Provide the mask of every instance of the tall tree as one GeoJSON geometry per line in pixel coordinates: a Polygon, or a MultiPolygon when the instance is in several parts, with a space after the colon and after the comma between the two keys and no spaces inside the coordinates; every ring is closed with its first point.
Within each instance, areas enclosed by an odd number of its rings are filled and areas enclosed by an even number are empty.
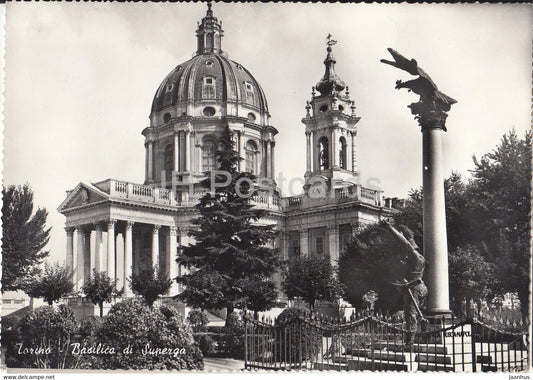
{"type": "Polygon", "coordinates": [[[103,315],[103,302],[111,302],[113,296],[116,292],[115,283],[110,277],[108,277],[106,272],[97,272],[95,269],[92,276],[89,279],[85,281],[82,287],[82,290],[88,300],[99,307],[100,313],[100,317],[104,316],[103,315]]]}
{"type": "Polygon", "coordinates": [[[311,256],[298,256],[290,260],[287,264],[282,285],[283,290],[289,298],[300,297],[308,303],[310,309],[313,310],[316,300],[329,301],[334,301],[341,297],[343,293],[342,286],[335,276],[333,267],[330,263],[329,258],[313,255],[311,256]]]}
{"type": "Polygon", "coordinates": [[[474,157],[475,167],[473,171],[474,182],[471,190],[472,214],[476,216],[474,235],[475,240],[484,242],[488,252],[488,259],[496,265],[496,274],[501,282],[504,291],[517,293],[520,300],[522,313],[527,316],[529,308],[529,285],[531,268],[529,264],[531,227],[531,183],[532,131],[527,131],[523,139],[519,138],[515,131],[511,130],[503,136],[499,145],[490,153],[486,154],[479,160],[474,157]]]}
{"type": "Polygon", "coordinates": [[[23,186],[3,188],[2,225],[3,234],[2,239],[2,291],[21,289],[26,278],[36,274],[37,267],[50,252],[43,250],[49,240],[50,228],[46,228],[47,210],[39,207],[33,214],[33,192],[27,183],[23,186]]]}
{"type": "Polygon", "coordinates": [[[176,279],[187,288],[179,296],[190,306],[205,309],[215,309],[226,308],[229,317],[235,308],[245,308],[258,311],[268,309],[276,299],[276,287],[271,277],[279,267],[277,250],[267,245],[273,242],[275,234],[271,226],[257,223],[266,211],[254,207],[250,204],[248,196],[257,192],[253,184],[256,178],[252,174],[237,171],[237,165],[241,159],[235,150],[231,130],[226,126],[220,136],[215,156],[218,170],[207,173],[207,178],[200,184],[206,189],[210,189],[214,184],[218,184],[214,191],[206,192],[197,205],[196,210],[199,215],[193,222],[194,227],[190,233],[196,243],[182,249],[182,253],[176,261],[191,270],[187,273],[176,279]],[[261,289],[264,298],[262,302],[257,302],[257,289],[261,289]]]}
{"type": "Polygon", "coordinates": [[[27,280],[22,289],[31,297],[42,298],[51,306],[58,300],[72,292],[74,288],[72,277],[73,273],[70,269],[57,263],[51,265],[45,262],[45,269],[36,276],[27,280]]]}

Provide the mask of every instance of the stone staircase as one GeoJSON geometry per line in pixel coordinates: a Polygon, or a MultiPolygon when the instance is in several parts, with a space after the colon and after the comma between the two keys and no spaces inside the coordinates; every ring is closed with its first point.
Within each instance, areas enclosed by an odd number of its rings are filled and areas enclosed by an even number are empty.
{"type": "Polygon", "coordinates": [[[433,344],[417,344],[413,345],[411,350],[406,350],[402,343],[394,342],[375,342],[373,350],[369,347],[347,350],[342,355],[327,359],[321,359],[314,363],[314,368],[321,370],[340,370],[409,371],[453,371],[452,358],[446,346],[442,344],[437,345],[433,344]]]}

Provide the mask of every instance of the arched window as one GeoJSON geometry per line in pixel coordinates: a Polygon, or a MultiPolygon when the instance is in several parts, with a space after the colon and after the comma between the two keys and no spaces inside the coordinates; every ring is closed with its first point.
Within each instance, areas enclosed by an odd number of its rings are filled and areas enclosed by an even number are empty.
{"type": "Polygon", "coordinates": [[[246,143],[245,150],[245,158],[246,166],[245,168],[246,172],[253,173],[251,174],[256,174],[257,162],[257,158],[258,150],[257,146],[255,142],[250,140],[246,143]]]}
{"type": "Polygon", "coordinates": [[[202,167],[203,171],[210,171],[215,169],[215,145],[212,139],[204,139],[202,147],[202,167]]]}
{"type": "Polygon", "coordinates": [[[172,175],[172,171],[174,170],[174,148],[172,144],[170,144],[166,146],[164,153],[164,168],[167,177],[172,175]]]}
{"type": "Polygon", "coordinates": [[[319,141],[319,166],[321,170],[328,169],[329,167],[329,148],[328,139],[325,137],[321,137],[319,141]]]}
{"type": "Polygon", "coordinates": [[[246,82],[245,84],[246,88],[246,103],[253,105],[255,104],[255,97],[253,87],[251,83],[246,82]]]}
{"type": "Polygon", "coordinates": [[[216,95],[216,90],[215,85],[216,81],[215,78],[209,77],[207,77],[203,79],[202,92],[202,99],[215,99],[216,95]]]}
{"type": "Polygon", "coordinates": [[[339,154],[339,164],[341,169],[345,169],[347,168],[346,163],[346,141],[344,137],[340,137],[339,141],[340,145],[339,154]]]}

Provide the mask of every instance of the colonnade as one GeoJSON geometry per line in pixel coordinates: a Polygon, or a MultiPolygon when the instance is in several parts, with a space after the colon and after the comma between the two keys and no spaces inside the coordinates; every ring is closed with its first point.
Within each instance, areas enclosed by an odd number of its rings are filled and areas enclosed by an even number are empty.
{"type": "MultiPolygon", "coordinates": [[[[67,250],[66,264],[73,272],[73,281],[75,285],[75,291],[81,291],[84,281],[92,275],[93,270],[106,273],[116,284],[117,290],[124,289],[123,297],[133,295],[129,279],[133,273],[154,265],[172,279],[181,274],[181,269],[176,262],[179,244],[188,245],[191,241],[187,234],[187,228],[179,229],[172,225],[156,225],[123,220],[110,219],[89,224],[65,228],[66,232],[67,250]]],[[[176,294],[178,290],[177,284],[174,280],[169,294],[176,294]]]]}

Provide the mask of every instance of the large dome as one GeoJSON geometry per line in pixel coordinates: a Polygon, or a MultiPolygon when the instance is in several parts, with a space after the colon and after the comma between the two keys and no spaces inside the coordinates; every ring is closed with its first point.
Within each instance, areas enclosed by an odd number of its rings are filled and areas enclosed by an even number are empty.
{"type": "Polygon", "coordinates": [[[206,15],[200,23],[196,32],[197,40],[197,50],[193,58],[179,65],[170,72],[158,88],[152,103],[151,118],[158,124],[164,115],[171,118],[184,116],[201,117],[223,117],[227,116],[246,117],[259,121],[266,121],[269,117],[268,107],[265,95],[260,85],[247,69],[240,64],[227,58],[227,54],[221,50],[223,31],[217,18],[213,16],[210,3],[208,3],[208,10],[206,15]]]}
{"type": "Polygon", "coordinates": [[[214,53],[204,52],[177,66],[177,67],[168,74],[159,87],[155,95],[152,105],[152,114],[180,104],[184,105],[188,102],[212,104],[214,100],[217,104],[238,103],[254,109],[262,113],[268,113],[267,101],[261,86],[248,70],[238,63],[229,59],[222,53],[214,53]]]}

